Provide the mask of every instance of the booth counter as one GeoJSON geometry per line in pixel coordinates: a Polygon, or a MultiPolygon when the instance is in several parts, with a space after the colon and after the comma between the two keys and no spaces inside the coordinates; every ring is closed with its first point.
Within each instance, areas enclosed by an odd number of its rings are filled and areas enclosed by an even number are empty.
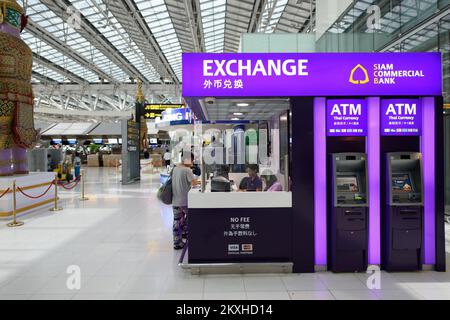
{"type": "Polygon", "coordinates": [[[228,208],[232,209],[255,208],[292,208],[292,192],[206,192],[202,193],[199,189],[192,189],[189,194],[188,199],[188,207],[191,209],[211,209],[228,208]]]}
{"type": "Polygon", "coordinates": [[[234,262],[238,263],[253,262],[291,262],[292,243],[292,192],[202,192],[198,189],[192,189],[188,196],[189,218],[189,263],[227,263],[234,262]]]}

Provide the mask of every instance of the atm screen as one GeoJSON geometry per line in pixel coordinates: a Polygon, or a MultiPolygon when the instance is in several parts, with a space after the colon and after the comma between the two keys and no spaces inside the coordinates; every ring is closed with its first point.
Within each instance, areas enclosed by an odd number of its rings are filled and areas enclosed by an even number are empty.
{"type": "Polygon", "coordinates": [[[392,176],[392,188],[394,192],[414,192],[414,190],[411,177],[409,173],[393,173],[392,176]]]}
{"type": "Polygon", "coordinates": [[[350,176],[338,176],[336,179],[337,191],[342,192],[359,192],[359,188],[357,176],[352,175],[350,176]]]}

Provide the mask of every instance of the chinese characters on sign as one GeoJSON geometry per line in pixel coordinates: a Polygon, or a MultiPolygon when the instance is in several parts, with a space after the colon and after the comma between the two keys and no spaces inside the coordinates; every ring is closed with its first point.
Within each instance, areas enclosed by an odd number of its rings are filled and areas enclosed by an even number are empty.
{"type": "Polygon", "coordinates": [[[420,100],[416,99],[390,99],[388,100],[382,100],[381,105],[381,135],[389,136],[390,135],[398,136],[409,135],[421,135],[422,123],[422,112],[420,100]]]}
{"type": "MultiPolygon", "coordinates": [[[[231,217],[230,220],[230,225],[228,229],[224,231],[223,235],[230,240],[238,242],[239,238],[248,237],[256,237],[257,233],[251,229],[251,222],[250,217],[231,217]]],[[[240,243],[235,243],[231,244],[228,244],[228,254],[236,255],[237,254],[253,254],[253,244],[247,243],[244,244],[240,243]]]]}
{"type": "Polygon", "coordinates": [[[244,88],[244,84],[242,80],[243,79],[238,79],[234,80],[226,79],[225,80],[219,79],[214,80],[206,79],[203,84],[203,88],[205,89],[209,89],[213,88],[218,89],[242,89],[244,88]]]}
{"type": "Polygon", "coordinates": [[[353,99],[351,100],[327,100],[327,136],[367,136],[367,104],[365,99],[353,99]]]}

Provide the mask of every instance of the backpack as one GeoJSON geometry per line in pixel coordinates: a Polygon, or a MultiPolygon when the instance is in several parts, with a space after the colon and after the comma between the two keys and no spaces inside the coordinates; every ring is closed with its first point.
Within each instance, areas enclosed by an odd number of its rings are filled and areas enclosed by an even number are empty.
{"type": "Polygon", "coordinates": [[[159,189],[157,193],[157,197],[160,201],[166,205],[171,205],[172,203],[173,196],[172,179],[172,173],[167,180],[159,189]]]}

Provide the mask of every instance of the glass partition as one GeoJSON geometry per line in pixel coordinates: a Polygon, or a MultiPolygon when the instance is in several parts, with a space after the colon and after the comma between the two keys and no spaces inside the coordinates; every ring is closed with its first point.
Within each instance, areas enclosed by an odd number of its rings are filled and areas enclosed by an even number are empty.
{"type": "Polygon", "coordinates": [[[188,152],[193,155],[193,166],[197,167],[199,186],[199,190],[206,192],[276,192],[289,191],[289,150],[290,132],[288,122],[290,104],[288,99],[256,99],[252,100],[218,99],[212,103],[204,104],[208,120],[194,124],[194,130],[181,129],[171,133],[172,137],[174,163],[180,163],[184,158],[183,153],[188,152]]]}

